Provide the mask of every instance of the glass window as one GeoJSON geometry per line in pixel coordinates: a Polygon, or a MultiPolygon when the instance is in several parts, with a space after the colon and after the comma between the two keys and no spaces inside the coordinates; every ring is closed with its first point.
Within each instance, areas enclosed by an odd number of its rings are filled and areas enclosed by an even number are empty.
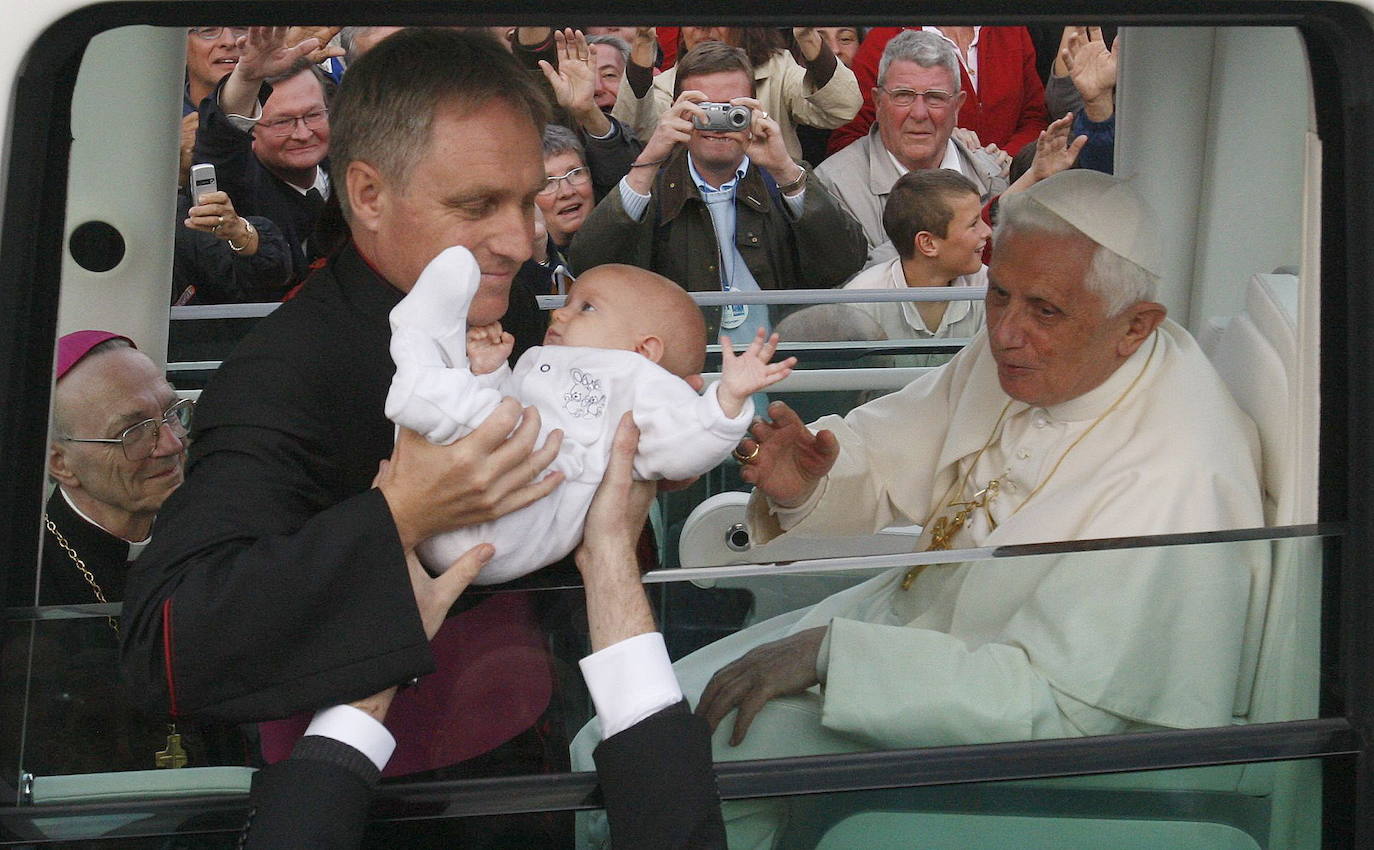
{"type": "MultiPolygon", "coordinates": [[[[714,734],[717,760],[730,761],[1102,736],[1317,719],[1323,662],[1318,634],[1339,612],[1322,609],[1324,554],[1340,547],[1342,529],[1317,523],[1320,336],[1321,158],[1308,53],[1293,27],[1120,27],[1121,84],[1112,103],[1115,140],[1101,158],[1155,209],[1160,283],[1149,299],[1167,309],[1168,324],[1104,375],[1090,410],[1073,405],[1089,394],[1030,396],[985,410],[983,388],[1031,380],[1034,363],[995,363],[982,333],[996,299],[1014,297],[1011,276],[988,278],[981,236],[963,248],[972,264],[952,287],[920,281],[878,220],[867,221],[845,191],[868,189],[827,147],[829,116],[788,114],[790,157],[820,165],[805,185],[806,204],[825,202],[866,229],[861,264],[817,285],[819,259],[842,252],[838,234],[827,234],[774,285],[695,288],[708,328],[728,330],[735,309],[783,335],[779,356],[799,357],[796,373],[752,399],[760,413],[780,400],[802,420],[840,433],[841,466],[799,512],[747,511],[749,485],[738,455],[656,502],[643,546],[649,593],[687,698],[695,705],[719,670],[774,643],[817,661],[818,684],[768,701],[738,744],[732,713],[714,734]],[[1173,410],[1167,422],[1131,407],[1147,391],[1173,410]],[[907,404],[915,381],[948,402],[907,404]],[[1194,370],[1186,381],[1148,386],[1160,370],[1194,370]],[[859,289],[833,286],[858,274],[874,278],[859,289]],[[1191,437],[1232,421],[1209,442],[1191,437]]],[[[192,81],[185,28],[133,25],[98,34],[82,62],[73,103],[69,226],[111,218],[111,203],[128,198],[127,259],[101,272],[74,255],[64,267],[58,332],[106,326],[132,334],[181,394],[195,397],[300,275],[242,288],[233,305],[185,298],[175,265],[187,239],[246,274],[242,258],[215,233],[188,236],[177,203],[175,102],[192,81]],[[137,167],[111,169],[109,137],[139,125],[137,167]]],[[[309,713],[244,725],[191,718],[171,724],[140,714],[119,671],[120,598],[37,605],[40,590],[79,566],[80,552],[12,568],[0,660],[0,764],[23,804],[76,805],[114,797],[130,807],[191,792],[242,794],[254,768],[287,754],[309,713]],[[186,760],[175,781],[134,775],[186,760]]],[[[405,739],[387,774],[396,784],[589,770],[596,720],[576,662],[588,651],[581,580],[568,561],[522,581],[469,591],[433,645],[439,671],[407,691],[394,718],[405,739]],[[492,724],[466,736],[440,736],[484,705],[492,724]],[[485,646],[495,623],[510,634],[485,646]]],[[[1062,846],[1094,837],[1129,846],[1275,846],[1281,805],[1240,791],[1255,774],[1297,796],[1314,794],[1316,761],[979,787],[909,790],[731,803],[734,812],[756,805],[787,846],[871,846],[914,829],[955,847],[969,829],[1032,838],[1054,824],[1062,846]]],[[[956,134],[949,151],[1001,169],[1018,144],[956,134]]],[[[680,56],[702,37],[791,40],[788,29],[739,35],[681,26],[660,48],[680,56]]],[[[58,818],[41,832],[68,840],[132,827],[58,818]]],[[[538,326],[561,301],[552,285],[525,294],[538,326]]],[[[560,231],[551,207],[550,242],[576,273],[576,234],[560,231]]],[[[969,96],[990,103],[995,76],[971,67],[969,96]]],[[[1040,297],[1026,301],[1045,328],[1066,311],[1040,297]]],[[[703,371],[708,382],[721,376],[721,347],[712,340],[703,371]]],[[[977,211],[1013,181],[1002,179],[979,187],[977,211]]],[[[682,241],[683,252],[712,254],[702,232],[682,241]]],[[[927,96],[900,107],[919,115],[941,108],[927,96]]],[[[361,408],[342,390],[315,405],[361,408]]],[[[221,678],[252,677],[255,660],[242,660],[221,678]]],[[[756,234],[735,222],[741,261],[756,234]]],[[[602,204],[622,197],[592,174],[602,204]]],[[[888,144],[864,126],[853,143],[888,144]]],[[[727,713],[731,697],[717,694],[706,709],[727,713]]],[[[988,58],[996,39],[986,27],[978,55],[988,58]]],[[[1057,46],[1054,27],[1025,34],[1057,46]]],[[[1058,342],[1077,347],[1085,336],[1062,332],[1058,342]]],[[[535,825],[566,834],[568,819],[535,825]]],[[[788,182],[770,174],[765,195],[788,182]]]]}

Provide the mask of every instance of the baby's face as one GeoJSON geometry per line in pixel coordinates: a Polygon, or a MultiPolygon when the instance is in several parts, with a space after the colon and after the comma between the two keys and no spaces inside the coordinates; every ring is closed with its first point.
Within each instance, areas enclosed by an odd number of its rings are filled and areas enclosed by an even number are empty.
{"type": "Polygon", "coordinates": [[[563,345],[635,351],[645,335],[639,329],[640,317],[636,315],[635,296],[630,288],[616,285],[620,282],[613,276],[587,273],[571,288],[564,306],[552,312],[549,328],[544,339],[544,345],[563,345]]]}

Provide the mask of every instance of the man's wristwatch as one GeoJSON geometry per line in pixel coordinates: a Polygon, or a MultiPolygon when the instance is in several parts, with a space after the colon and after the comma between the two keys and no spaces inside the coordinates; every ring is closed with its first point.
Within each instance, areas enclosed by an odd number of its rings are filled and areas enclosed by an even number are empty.
{"type": "Polygon", "coordinates": [[[794,180],[786,184],[778,186],[779,191],[786,195],[800,188],[805,186],[808,178],[808,173],[805,168],[799,167],[799,176],[794,180]]]}

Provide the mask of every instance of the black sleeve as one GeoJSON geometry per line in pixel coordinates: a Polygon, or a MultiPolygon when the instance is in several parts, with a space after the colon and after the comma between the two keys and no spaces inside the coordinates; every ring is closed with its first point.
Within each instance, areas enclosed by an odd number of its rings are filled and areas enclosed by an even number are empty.
{"type": "Polygon", "coordinates": [[[254,255],[246,256],[232,251],[228,243],[212,234],[188,228],[183,224],[189,205],[183,192],[175,225],[172,303],[213,304],[278,301],[290,286],[293,269],[291,249],[281,231],[272,220],[259,216],[244,216],[258,232],[258,249],[254,255]],[[189,287],[194,287],[193,296],[179,301],[189,287]]]}
{"type": "Polygon", "coordinates": [[[235,722],[271,719],[365,696],[434,670],[428,644],[418,616],[399,539],[381,491],[371,490],[322,508],[310,448],[266,429],[238,428],[199,438],[214,444],[159,514],[152,543],[131,569],[122,630],[122,663],[132,693],[146,711],[170,716],[197,716],[235,722]]]}
{"type": "Polygon", "coordinates": [[[417,610],[399,537],[382,493],[368,487],[379,460],[390,454],[392,426],[379,411],[390,377],[382,318],[373,329],[341,320],[315,320],[310,292],[317,279],[296,299],[260,323],[219,370],[198,407],[185,483],[166,501],[157,518],[151,543],[131,568],[124,609],[122,663],[133,698],[153,714],[194,715],[234,722],[263,720],[360,698],[432,671],[434,664],[417,610]]]}
{"type": "Polygon", "coordinates": [[[603,140],[595,138],[585,132],[580,133],[585,147],[587,164],[593,180],[595,198],[598,202],[608,193],[614,190],[621,179],[629,173],[631,165],[643,149],[643,145],[628,128],[615,118],[607,115],[612,127],[612,134],[603,140]]]}
{"type": "Polygon", "coordinates": [[[660,712],[600,743],[594,753],[610,829],[612,847],[618,850],[650,850],[726,848],[726,838],[712,764],[710,732],[704,720],[692,714],[685,701],[660,712]]]}
{"type": "Polygon", "coordinates": [[[214,91],[202,101],[192,160],[194,164],[207,163],[215,165],[217,188],[227,193],[240,215],[257,215],[262,213],[257,192],[257,172],[259,167],[252,149],[252,136],[231,124],[226,114],[220,109],[218,98],[225,82],[221,81],[214,91]]]}
{"type": "Polygon", "coordinates": [[[250,815],[242,833],[240,846],[246,850],[340,850],[360,846],[366,822],[368,807],[375,789],[378,772],[361,753],[344,743],[323,737],[311,736],[301,739],[291,757],[254,774],[250,798],[250,815]]]}

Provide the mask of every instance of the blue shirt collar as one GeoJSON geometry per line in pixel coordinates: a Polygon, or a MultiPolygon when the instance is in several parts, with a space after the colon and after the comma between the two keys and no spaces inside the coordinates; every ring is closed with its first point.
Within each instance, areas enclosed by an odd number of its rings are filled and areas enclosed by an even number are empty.
{"type": "Polygon", "coordinates": [[[695,167],[690,151],[687,155],[687,162],[690,176],[700,191],[704,194],[708,193],[733,192],[740,179],[744,176],[750,165],[747,155],[743,157],[736,170],[735,178],[717,188],[711,186],[700,174],[695,167]]]}

